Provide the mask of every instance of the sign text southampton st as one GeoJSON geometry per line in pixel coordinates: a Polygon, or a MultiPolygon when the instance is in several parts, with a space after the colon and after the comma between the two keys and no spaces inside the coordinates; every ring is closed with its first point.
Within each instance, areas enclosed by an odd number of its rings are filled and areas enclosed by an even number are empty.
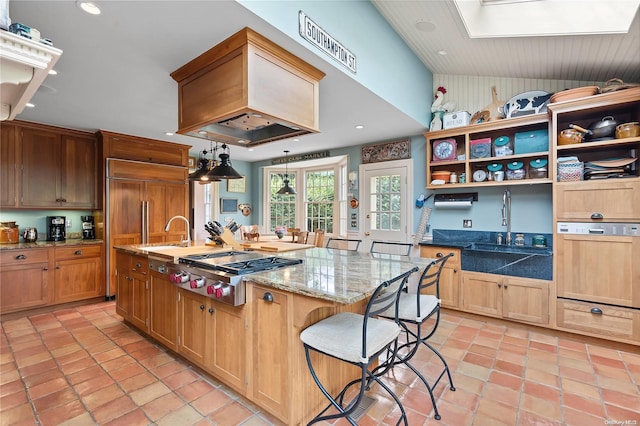
{"type": "Polygon", "coordinates": [[[356,56],[309,18],[303,11],[299,11],[299,32],[302,38],[303,38],[323,51],[354,73],[356,73],[356,56]]]}

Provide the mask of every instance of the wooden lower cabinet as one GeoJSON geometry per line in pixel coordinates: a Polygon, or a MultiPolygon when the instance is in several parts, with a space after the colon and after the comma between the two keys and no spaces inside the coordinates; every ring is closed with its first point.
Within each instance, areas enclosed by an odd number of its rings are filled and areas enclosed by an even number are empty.
{"type": "Polygon", "coordinates": [[[564,330],[609,339],[613,338],[637,345],[640,340],[640,313],[637,309],[633,309],[604,305],[597,303],[558,299],[557,304],[557,326],[564,330]]]}
{"type": "MultiPolygon", "coordinates": [[[[420,246],[420,256],[423,258],[439,258],[447,255],[452,252],[455,255],[448,259],[444,266],[440,276],[440,293],[441,305],[444,307],[455,308],[459,308],[459,295],[461,262],[460,257],[460,249],[432,246],[420,246]]],[[[427,294],[435,294],[435,289],[429,289],[427,294]]],[[[419,271],[420,275],[423,271],[419,271]]]]}
{"type": "Polygon", "coordinates": [[[4,250],[0,252],[0,313],[4,314],[47,305],[52,301],[50,282],[54,282],[50,269],[50,250],[46,248],[35,248],[37,249],[13,250],[4,250]]]}
{"type": "Polygon", "coordinates": [[[142,331],[149,332],[149,290],[148,267],[148,260],[146,256],[134,255],[118,251],[116,255],[116,284],[117,288],[116,307],[116,312],[142,331]]]}
{"type": "Polygon", "coordinates": [[[62,303],[99,297],[105,295],[103,267],[102,244],[82,245],[67,247],[55,247],[54,252],[55,263],[54,303],[62,303]]]}
{"type": "Polygon", "coordinates": [[[177,351],[178,347],[178,287],[173,284],[169,281],[169,275],[151,269],[149,274],[150,296],[150,327],[149,332],[151,336],[168,348],[177,351]]]}
{"type": "Polygon", "coordinates": [[[473,313],[544,325],[549,325],[549,282],[544,280],[512,277],[464,271],[462,279],[461,290],[461,309],[473,313]]]}
{"type": "Polygon", "coordinates": [[[252,314],[254,320],[252,324],[252,358],[254,362],[252,373],[252,399],[258,404],[266,408],[279,418],[285,420],[289,420],[290,382],[291,369],[289,363],[289,332],[292,326],[289,316],[289,294],[272,289],[258,286],[252,286],[252,314]]]}
{"type": "Polygon", "coordinates": [[[240,306],[232,306],[219,303],[210,299],[207,311],[208,321],[205,341],[207,341],[204,367],[214,375],[222,380],[228,385],[243,395],[246,395],[247,383],[247,347],[249,336],[249,328],[246,305],[240,306]]]}
{"type": "Polygon", "coordinates": [[[178,320],[179,330],[177,351],[185,357],[201,365],[205,363],[205,354],[207,346],[207,325],[210,320],[209,304],[208,300],[205,296],[185,290],[179,289],[179,313],[178,320]]]}

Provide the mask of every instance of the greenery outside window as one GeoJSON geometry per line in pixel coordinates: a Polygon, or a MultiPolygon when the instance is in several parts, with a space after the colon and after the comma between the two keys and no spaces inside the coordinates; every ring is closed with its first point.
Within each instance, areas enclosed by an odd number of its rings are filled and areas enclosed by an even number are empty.
{"type": "MultiPolygon", "coordinates": [[[[283,195],[277,194],[278,190],[284,185],[284,175],[277,172],[269,172],[269,203],[270,211],[269,230],[274,231],[276,226],[295,227],[296,221],[296,198],[301,195],[283,195]]],[[[290,186],[296,189],[296,172],[290,172],[288,176],[290,186]]]]}
{"type": "Polygon", "coordinates": [[[334,224],[333,220],[334,216],[335,186],[335,173],[332,168],[327,170],[315,170],[306,172],[306,186],[305,190],[306,202],[306,230],[313,231],[320,229],[330,234],[334,232],[334,224]]]}

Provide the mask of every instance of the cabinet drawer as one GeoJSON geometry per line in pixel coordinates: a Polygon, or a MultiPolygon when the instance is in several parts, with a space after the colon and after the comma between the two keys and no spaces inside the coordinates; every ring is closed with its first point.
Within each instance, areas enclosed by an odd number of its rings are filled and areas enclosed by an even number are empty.
{"type": "Polygon", "coordinates": [[[586,332],[592,334],[601,336],[605,338],[617,337],[633,340],[637,342],[640,337],[640,312],[636,310],[597,304],[593,303],[572,301],[559,299],[557,303],[557,323],[558,327],[586,332]]]}
{"type": "Polygon", "coordinates": [[[566,182],[557,184],[557,215],[559,220],[583,220],[590,221],[596,219],[600,221],[629,221],[634,222],[640,220],[640,180],[632,180],[615,179],[603,182],[566,182]]]}
{"type": "Polygon", "coordinates": [[[93,257],[100,257],[101,253],[101,245],[77,245],[79,246],[65,247],[57,247],[55,250],[55,260],[69,259],[73,259],[93,257]]]}
{"type": "Polygon", "coordinates": [[[0,265],[7,266],[11,266],[15,265],[48,262],[49,254],[49,250],[46,248],[40,248],[36,249],[14,250],[4,250],[0,251],[0,265]]]}
{"type": "Polygon", "coordinates": [[[455,254],[447,260],[446,265],[448,267],[460,267],[460,249],[454,248],[434,246],[420,246],[420,257],[425,258],[437,258],[445,256],[451,253],[455,254]]]}

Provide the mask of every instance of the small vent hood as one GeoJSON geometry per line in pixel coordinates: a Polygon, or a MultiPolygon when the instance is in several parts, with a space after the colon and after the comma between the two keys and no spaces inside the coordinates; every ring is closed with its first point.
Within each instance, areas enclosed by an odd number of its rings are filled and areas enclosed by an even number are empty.
{"type": "Polygon", "coordinates": [[[0,120],[13,120],[20,114],[42,83],[61,55],[61,50],[0,29],[0,83],[1,105],[0,120]]]}
{"type": "Polygon", "coordinates": [[[248,147],[292,137],[319,132],[319,82],[325,74],[249,28],[245,28],[173,72],[171,76],[178,84],[178,133],[228,144],[248,147]]]}

